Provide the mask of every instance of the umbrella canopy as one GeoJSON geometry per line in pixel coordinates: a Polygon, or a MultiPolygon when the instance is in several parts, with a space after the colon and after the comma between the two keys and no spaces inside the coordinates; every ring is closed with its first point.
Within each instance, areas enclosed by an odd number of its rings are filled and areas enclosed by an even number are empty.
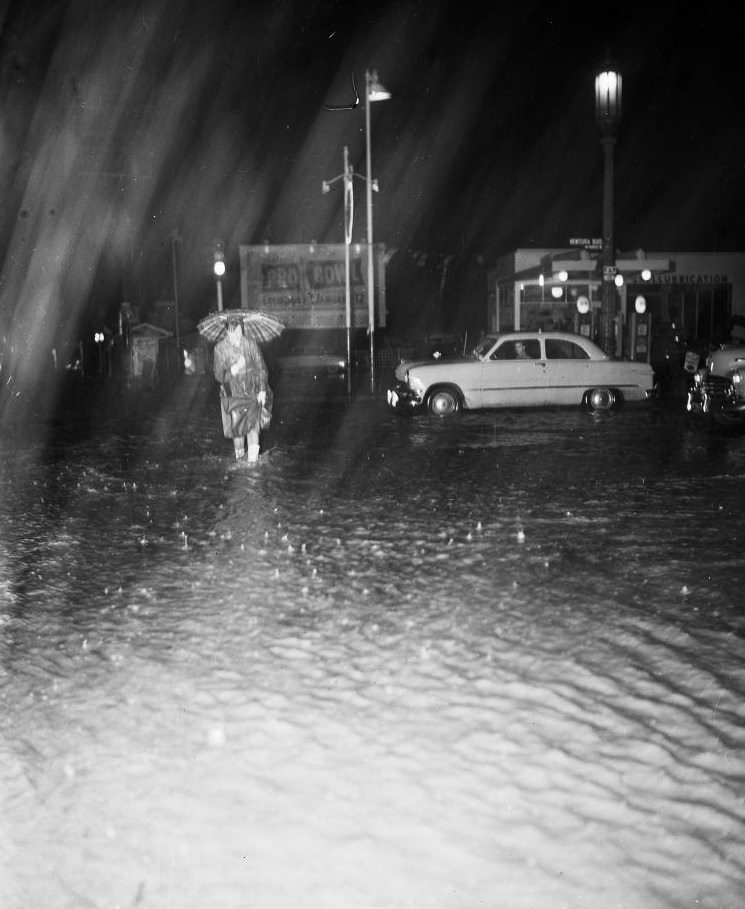
{"type": "Polygon", "coordinates": [[[259,343],[266,343],[279,336],[284,329],[284,325],[272,316],[259,311],[243,309],[228,309],[211,313],[200,321],[197,325],[198,332],[209,341],[214,342],[219,339],[226,327],[228,319],[236,316],[242,320],[245,334],[251,336],[259,343]]]}

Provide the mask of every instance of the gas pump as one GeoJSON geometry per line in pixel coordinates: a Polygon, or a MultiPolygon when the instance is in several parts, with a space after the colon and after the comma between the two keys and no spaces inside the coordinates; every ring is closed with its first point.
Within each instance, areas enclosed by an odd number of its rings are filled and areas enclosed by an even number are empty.
{"type": "Polygon", "coordinates": [[[589,339],[595,339],[596,323],[596,311],[590,307],[589,299],[585,296],[578,296],[576,304],[577,308],[574,319],[574,330],[576,334],[579,334],[589,339]]]}
{"type": "Polygon", "coordinates": [[[640,295],[636,297],[634,312],[631,313],[629,321],[629,356],[632,361],[645,362],[649,363],[651,355],[652,321],[652,315],[646,309],[646,299],[640,295]]]}

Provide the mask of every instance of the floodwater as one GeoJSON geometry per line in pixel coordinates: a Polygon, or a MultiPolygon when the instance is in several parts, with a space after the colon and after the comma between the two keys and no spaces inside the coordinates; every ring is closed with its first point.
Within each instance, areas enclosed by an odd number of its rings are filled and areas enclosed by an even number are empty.
{"type": "Polygon", "coordinates": [[[281,389],[259,466],[237,468],[221,431],[211,385],[187,378],[172,398],[156,401],[109,400],[90,425],[58,420],[51,433],[4,434],[0,446],[0,902],[5,909],[262,909],[382,909],[740,907],[745,891],[745,582],[743,565],[745,437],[694,431],[676,408],[657,404],[598,417],[574,411],[479,413],[448,421],[389,414],[383,399],[281,389]]]}

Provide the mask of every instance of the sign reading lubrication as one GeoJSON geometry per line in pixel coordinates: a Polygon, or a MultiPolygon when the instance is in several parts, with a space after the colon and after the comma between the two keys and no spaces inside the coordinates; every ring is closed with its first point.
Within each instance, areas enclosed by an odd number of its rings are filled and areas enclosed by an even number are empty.
{"type": "MultiPolygon", "coordinates": [[[[303,245],[240,246],[241,280],[241,301],[244,308],[260,310],[273,316],[289,328],[346,328],[346,276],[345,247],[341,244],[303,245]]],[[[366,246],[354,245],[350,249],[349,272],[351,320],[353,328],[366,328],[368,324],[368,306],[366,280],[366,246]]],[[[374,245],[374,272],[376,325],[380,327],[385,325],[385,279],[383,261],[383,244],[374,245]]]]}

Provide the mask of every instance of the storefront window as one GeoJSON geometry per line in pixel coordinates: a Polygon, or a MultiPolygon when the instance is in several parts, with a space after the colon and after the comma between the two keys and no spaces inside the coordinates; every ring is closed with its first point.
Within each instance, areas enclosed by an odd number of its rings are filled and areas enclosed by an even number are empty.
{"type": "Polygon", "coordinates": [[[576,307],[574,303],[526,303],[521,308],[521,316],[520,329],[528,331],[574,331],[576,307]]]}
{"type": "Polygon", "coordinates": [[[698,317],[696,337],[701,338],[711,338],[713,320],[713,311],[712,300],[713,294],[711,290],[699,292],[697,296],[698,310],[698,317]]]}
{"type": "Polygon", "coordinates": [[[729,286],[716,286],[713,291],[712,322],[712,338],[716,339],[725,340],[728,335],[732,318],[731,297],[731,291],[729,286]]]}
{"type": "Polygon", "coordinates": [[[694,294],[686,294],[684,302],[683,329],[686,337],[694,338],[698,337],[698,323],[697,302],[694,294]]]}
{"type": "Polygon", "coordinates": [[[652,314],[654,333],[661,332],[674,324],[681,338],[693,342],[720,341],[726,339],[731,315],[730,289],[728,285],[722,286],[705,285],[693,288],[683,285],[672,285],[654,292],[639,285],[629,285],[627,297],[632,300],[636,293],[643,293],[647,303],[647,311],[652,314]]]}

